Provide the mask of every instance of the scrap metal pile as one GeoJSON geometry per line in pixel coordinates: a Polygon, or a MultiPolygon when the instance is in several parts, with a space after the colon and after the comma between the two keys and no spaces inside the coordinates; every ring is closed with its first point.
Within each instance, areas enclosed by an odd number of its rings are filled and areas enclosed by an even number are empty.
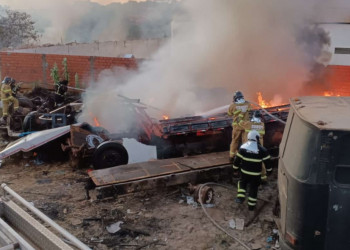
{"type": "MultiPolygon", "coordinates": [[[[7,125],[0,128],[5,129],[9,136],[18,137],[29,135],[20,140],[10,143],[0,154],[1,160],[20,151],[36,153],[39,162],[65,159],[69,160],[72,166],[86,167],[91,165],[96,169],[112,167],[128,163],[128,153],[122,144],[123,138],[134,138],[144,144],[157,146],[157,159],[162,159],[207,153],[224,151],[228,150],[231,139],[232,126],[231,128],[232,119],[225,113],[218,113],[210,117],[194,116],[163,120],[157,121],[148,116],[146,111],[147,107],[138,100],[131,99],[121,96],[122,102],[131,113],[135,122],[127,130],[117,134],[111,134],[100,126],[96,127],[88,124],[79,124],[71,126],[77,122],[77,117],[81,111],[83,105],[80,101],[80,96],[71,96],[58,106],[52,102],[51,92],[41,88],[33,90],[27,97],[21,96],[22,115],[13,115],[7,125]]],[[[284,105],[268,108],[263,111],[263,118],[266,126],[265,145],[273,156],[278,156],[278,146],[282,137],[284,125],[271,117],[271,114],[279,119],[286,120],[288,113],[289,105],[284,105]]]]}
{"type": "Polygon", "coordinates": [[[7,119],[6,124],[2,124],[0,128],[4,135],[6,134],[10,137],[18,137],[23,133],[48,129],[75,123],[74,117],[74,113],[77,112],[75,104],[80,102],[80,95],[68,95],[59,103],[55,102],[55,93],[43,88],[35,88],[25,96],[17,94],[17,98],[19,102],[19,112],[13,112],[13,104],[10,105],[9,110],[10,115],[7,119]]]}

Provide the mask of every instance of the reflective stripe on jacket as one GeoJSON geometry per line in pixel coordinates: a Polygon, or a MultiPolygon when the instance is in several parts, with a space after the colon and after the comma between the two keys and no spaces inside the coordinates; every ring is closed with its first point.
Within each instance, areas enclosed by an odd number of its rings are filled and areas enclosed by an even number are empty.
{"type": "Polygon", "coordinates": [[[253,122],[251,121],[247,123],[245,127],[245,131],[249,133],[251,130],[255,130],[261,135],[265,135],[265,126],[263,122],[253,122]]]}
{"type": "Polygon", "coordinates": [[[251,104],[248,102],[246,102],[241,104],[233,103],[231,104],[228,110],[227,114],[233,118],[232,126],[240,125],[243,123],[241,122],[248,121],[249,119],[249,112],[251,109],[251,104]]]}
{"type": "Polygon", "coordinates": [[[262,163],[264,163],[266,167],[266,171],[272,171],[272,167],[270,159],[270,156],[266,148],[265,148],[260,145],[258,145],[258,151],[257,153],[249,151],[241,147],[235,157],[233,163],[233,168],[236,170],[241,169],[241,172],[248,175],[258,176],[261,175],[262,167],[262,163]]]}
{"type": "Polygon", "coordinates": [[[1,100],[5,101],[10,99],[8,98],[12,96],[11,93],[12,92],[11,88],[12,87],[8,84],[2,84],[1,89],[1,100]]]}

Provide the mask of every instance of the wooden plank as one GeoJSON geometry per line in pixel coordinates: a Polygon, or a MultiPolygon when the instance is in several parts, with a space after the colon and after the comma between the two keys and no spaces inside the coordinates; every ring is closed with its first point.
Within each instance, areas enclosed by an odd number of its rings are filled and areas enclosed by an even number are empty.
{"type": "Polygon", "coordinates": [[[97,170],[89,172],[89,175],[95,184],[97,186],[101,186],[121,183],[143,179],[166,175],[179,173],[198,169],[198,170],[222,165],[229,164],[228,157],[228,152],[220,152],[218,153],[214,153],[180,158],[176,158],[152,161],[119,166],[106,169],[97,170]]]}
{"type": "Polygon", "coordinates": [[[171,174],[148,178],[132,181],[128,181],[123,183],[119,183],[97,187],[96,190],[98,193],[96,198],[100,199],[117,196],[118,195],[124,194],[157,188],[164,188],[172,186],[181,184],[188,183],[196,184],[205,182],[216,181],[228,180],[231,178],[233,170],[231,164],[229,165],[225,165],[207,168],[196,170],[187,171],[174,174],[171,174]]]}

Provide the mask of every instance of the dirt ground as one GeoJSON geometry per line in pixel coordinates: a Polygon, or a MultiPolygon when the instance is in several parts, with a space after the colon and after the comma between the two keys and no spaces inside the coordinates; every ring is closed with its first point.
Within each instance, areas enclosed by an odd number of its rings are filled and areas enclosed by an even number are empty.
{"type": "MultiPolygon", "coordinates": [[[[1,183],[5,183],[28,201],[82,241],[94,249],[235,249],[246,249],[221,231],[208,219],[201,207],[187,204],[186,199],[182,193],[185,186],[165,189],[151,190],[120,196],[116,199],[97,200],[95,191],[90,191],[91,199],[86,200],[84,185],[87,178],[86,170],[76,170],[71,168],[68,163],[56,163],[37,165],[31,159],[7,159],[0,169],[1,183]],[[113,234],[109,233],[105,227],[120,221],[123,222],[122,229],[113,234]]],[[[230,190],[217,186],[213,186],[215,197],[214,207],[206,208],[208,213],[224,228],[231,234],[240,239],[250,247],[256,249],[274,249],[275,242],[267,242],[275,226],[272,211],[277,194],[276,181],[276,173],[274,173],[268,184],[260,187],[259,197],[271,201],[262,210],[256,220],[242,231],[230,228],[228,223],[232,219],[241,218],[248,222],[247,203],[240,205],[235,203],[236,188],[230,190]]],[[[262,205],[264,201],[258,200],[258,207],[262,205]]]]}

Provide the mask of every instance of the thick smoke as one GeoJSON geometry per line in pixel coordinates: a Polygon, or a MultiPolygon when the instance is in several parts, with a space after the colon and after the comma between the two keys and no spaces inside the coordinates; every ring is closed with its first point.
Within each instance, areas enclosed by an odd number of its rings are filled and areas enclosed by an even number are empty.
{"type": "Polygon", "coordinates": [[[29,13],[36,22],[37,27],[42,34],[41,43],[48,43],[88,42],[99,41],[118,41],[140,39],[161,38],[170,36],[170,28],[171,14],[178,5],[177,3],[157,2],[147,2],[143,1],[137,2],[119,1],[115,0],[111,1],[105,1],[97,0],[93,1],[83,0],[33,0],[29,1],[23,0],[0,0],[0,5],[29,13]],[[112,3],[108,5],[102,5],[98,3],[106,4],[112,3]]]}
{"type": "MultiPolygon", "coordinates": [[[[158,52],[152,60],[141,65],[138,72],[124,83],[117,86],[112,76],[108,78],[110,89],[132,98],[140,98],[144,102],[164,109],[171,117],[196,114],[231,102],[233,91],[242,90],[248,100],[256,100],[256,92],[261,91],[266,99],[278,99],[287,102],[289,97],[300,94],[303,84],[309,79],[314,60],[322,50],[323,44],[322,37],[307,36],[307,31],[317,17],[313,16],[314,10],[317,5],[303,1],[271,0],[264,1],[246,0],[231,1],[227,0],[191,0],[183,2],[184,14],[175,16],[173,20],[173,36],[171,42],[158,52]]],[[[110,108],[91,101],[92,96],[86,95],[86,110],[99,108],[98,114],[107,114],[108,119],[114,120],[113,106],[117,106],[111,101],[110,108]]],[[[97,82],[95,87],[99,89],[101,85],[97,82]]],[[[102,125],[108,121],[101,121],[102,125]]]]}
{"type": "MultiPolygon", "coordinates": [[[[133,98],[139,98],[144,102],[164,110],[166,114],[172,116],[193,115],[231,102],[233,92],[237,90],[243,91],[247,99],[256,100],[256,92],[261,91],[266,99],[272,99],[287,102],[288,98],[302,93],[304,83],[310,80],[315,61],[328,42],[326,36],[308,35],[314,31],[319,31],[313,25],[315,21],[319,21],[323,18],[315,15],[322,12],[317,10],[326,0],[319,1],[285,0],[268,0],[264,1],[248,0],[188,0],[180,2],[182,11],[177,7],[159,16],[158,20],[172,20],[172,40],[150,60],[141,64],[137,73],[121,78],[122,73],[105,72],[86,94],[85,103],[84,121],[92,122],[91,113],[97,117],[103,126],[112,131],[127,119],[117,111],[117,107],[122,107],[115,96],[120,94],[133,98]]],[[[77,35],[84,40],[94,39],[101,40],[103,36],[113,34],[115,30],[124,37],[131,33],[125,23],[119,31],[118,25],[122,19],[113,10],[113,4],[106,6],[111,12],[99,12],[102,7],[86,1],[79,3],[66,0],[45,1],[33,0],[26,5],[39,6],[43,9],[58,5],[45,15],[50,22],[53,35],[64,36],[77,35]],[[78,4],[80,10],[76,10],[74,4],[78,4]],[[97,23],[100,18],[102,23],[97,23]]],[[[146,23],[153,27],[156,22],[151,16],[161,13],[146,7],[148,11],[134,12],[136,17],[141,13],[151,13],[149,17],[135,21],[146,23]]],[[[11,4],[25,1],[10,0],[11,4]]],[[[134,32],[150,33],[143,29],[134,32]]],[[[153,7],[151,3],[142,3],[153,7]]],[[[135,7],[137,3],[129,3],[135,7]]]]}

